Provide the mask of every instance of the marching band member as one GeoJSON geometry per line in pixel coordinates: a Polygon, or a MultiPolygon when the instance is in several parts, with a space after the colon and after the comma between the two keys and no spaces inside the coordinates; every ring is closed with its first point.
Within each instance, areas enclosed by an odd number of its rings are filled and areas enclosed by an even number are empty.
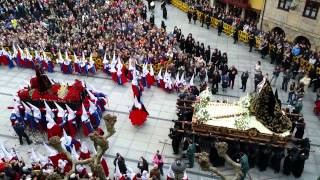
{"type": "Polygon", "coordinates": [[[84,136],[86,136],[86,137],[91,133],[93,132],[93,127],[90,121],[89,117],[85,108],[83,104],[82,105],[82,113],[81,118],[82,124],[82,128],[84,136]]]}
{"type": "Polygon", "coordinates": [[[78,149],[82,146],[81,145],[80,141],[79,141],[75,139],[70,136],[69,137],[64,129],[63,130],[63,135],[60,139],[61,144],[62,148],[63,148],[69,152],[71,153],[73,147],[75,147],[76,150],[80,150],[78,149]]]}
{"type": "Polygon", "coordinates": [[[49,114],[53,120],[55,118],[55,114],[54,113],[50,107],[45,100],[44,102],[46,114],[49,114]]]}
{"type": "Polygon", "coordinates": [[[79,74],[81,74],[81,68],[79,59],[78,59],[76,54],[74,53],[73,57],[74,56],[73,66],[74,64],[74,71],[79,74]]]}
{"type": "Polygon", "coordinates": [[[68,112],[67,116],[68,132],[71,137],[74,138],[76,134],[77,130],[76,115],[76,114],[67,104],[66,107],[68,112]]]}
{"type": "Polygon", "coordinates": [[[95,62],[92,57],[92,53],[91,53],[89,58],[88,67],[88,71],[92,73],[93,74],[97,73],[96,72],[96,67],[95,62]]]}
{"type": "Polygon", "coordinates": [[[12,58],[10,52],[7,52],[3,47],[0,53],[0,66],[1,64],[5,65],[9,65],[8,66],[10,69],[14,67],[14,62],[13,64],[12,58]]]}
{"type": "Polygon", "coordinates": [[[37,122],[36,124],[33,120],[33,115],[32,111],[29,106],[22,101],[23,102],[21,102],[24,108],[24,120],[26,123],[27,124],[33,129],[36,129],[37,127],[37,122]]]}
{"type": "Polygon", "coordinates": [[[179,91],[181,84],[180,80],[179,77],[180,79],[179,74],[179,70],[176,75],[176,80],[175,78],[174,86],[176,90],[176,92],[180,92],[179,91]]]}
{"type": "Polygon", "coordinates": [[[88,75],[88,73],[87,60],[86,61],[85,56],[83,52],[82,54],[82,58],[80,62],[81,74],[88,75]]]}
{"type": "Polygon", "coordinates": [[[138,102],[140,102],[142,94],[143,88],[142,84],[140,84],[137,75],[138,77],[137,73],[138,73],[135,69],[132,74],[133,76],[132,83],[131,81],[132,85],[132,89],[134,98],[135,97],[137,97],[138,102]]]}
{"type": "Polygon", "coordinates": [[[150,86],[147,81],[147,77],[149,73],[149,72],[147,68],[147,64],[143,64],[142,73],[141,79],[143,87],[147,87],[150,88],[150,86]]]}
{"type": "Polygon", "coordinates": [[[27,66],[26,65],[26,63],[24,59],[25,59],[25,55],[22,49],[18,46],[18,50],[16,64],[18,64],[18,66],[23,67],[27,66]]]}
{"type": "Polygon", "coordinates": [[[162,68],[160,68],[160,69],[157,76],[157,86],[161,88],[164,88],[165,86],[162,75],[161,72],[162,74],[162,68]]]}
{"type": "Polygon", "coordinates": [[[55,102],[54,103],[57,108],[57,115],[56,122],[59,124],[65,123],[66,120],[65,117],[66,114],[64,109],[55,102]]]}
{"type": "Polygon", "coordinates": [[[148,85],[151,86],[153,85],[155,81],[154,76],[154,71],[153,66],[154,65],[150,64],[150,71],[146,76],[146,80],[148,85]]]}
{"type": "Polygon", "coordinates": [[[86,142],[82,142],[81,145],[79,157],[79,160],[85,160],[90,158],[90,153],[88,149],[87,144],[86,142]]]}
{"type": "Polygon", "coordinates": [[[31,121],[31,129],[32,127],[37,128],[37,127],[44,128],[39,126],[41,124],[39,124],[42,118],[41,112],[40,109],[28,102],[27,103],[30,107],[32,111],[33,115],[33,119],[31,121]]]}
{"type": "Polygon", "coordinates": [[[47,70],[49,73],[53,73],[54,71],[54,65],[50,58],[46,56],[46,52],[43,51],[42,54],[43,58],[42,56],[43,62],[42,60],[42,65],[46,71],[47,70]]]}
{"type": "Polygon", "coordinates": [[[110,74],[110,70],[109,72],[110,68],[110,64],[108,58],[107,60],[107,56],[106,51],[104,55],[103,62],[102,61],[103,65],[103,70],[106,74],[110,74]]]}
{"type": "Polygon", "coordinates": [[[25,52],[26,52],[25,56],[25,60],[24,58],[25,62],[26,68],[29,68],[34,69],[35,65],[33,59],[33,58],[28,49],[29,48],[25,48],[25,52]]]}
{"type": "Polygon", "coordinates": [[[63,69],[64,64],[64,60],[62,56],[60,49],[58,52],[58,59],[56,61],[58,65],[59,63],[61,72],[65,73],[64,72],[64,67],[63,69]]]}
{"type": "Polygon", "coordinates": [[[168,92],[172,92],[173,86],[173,84],[171,78],[171,73],[170,73],[166,70],[165,74],[164,75],[163,81],[165,84],[165,85],[164,89],[168,92]]]}
{"type": "Polygon", "coordinates": [[[48,140],[52,137],[57,136],[61,137],[62,135],[62,130],[59,125],[55,122],[50,114],[46,114],[47,128],[47,134],[48,140]]]}
{"type": "Polygon", "coordinates": [[[12,57],[12,62],[13,60],[18,67],[20,66],[20,62],[19,65],[17,61],[18,51],[15,46],[13,42],[12,48],[13,52],[12,57]]]}
{"type": "Polygon", "coordinates": [[[144,106],[142,103],[139,103],[137,97],[135,97],[134,102],[134,104],[131,110],[129,115],[129,119],[131,120],[132,125],[134,125],[141,126],[146,120],[148,115],[149,115],[144,106]]]}
{"type": "Polygon", "coordinates": [[[72,63],[68,56],[68,52],[66,49],[65,54],[65,60],[63,62],[63,73],[66,74],[72,74],[73,72],[72,66],[71,62],[72,63]]]}
{"type": "Polygon", "coordinates": [[[34,62],[35,62],[41,66],[42,68],[42,59],[39,54],[37,50],[35,50],[34,53],[35,53],[34,62]]]}
{"type": "Polygon", "coordinates": [[[118,61],[116,66],[117,70],[116,75],[117,73],[117,83],[120,85],[124,85],[127,81],[125,74],[125,68],[122,63],[120,59],[120,56],[118,56],[118,61]]]}
{"type": "Polygon", "coordinates": [[[97,106],[91,101],[89,101],[90,106],[89,109],[89,116],[91,123],[92,124],[94,129],[98,128],[100,124],[101,116],[99,114],[97,106]]]}

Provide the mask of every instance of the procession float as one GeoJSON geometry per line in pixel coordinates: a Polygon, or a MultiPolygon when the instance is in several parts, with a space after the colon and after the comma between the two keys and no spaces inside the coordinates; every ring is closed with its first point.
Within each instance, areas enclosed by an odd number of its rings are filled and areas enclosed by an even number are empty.
{"type": "Polygon", "coordinates": [[[95,89],[81,81],[76,79],[72,84],[55,82],[54,80],[50,80],[39,65],[35,67],[36,76],[32,77],[28,85],[19,89],[14,97],[14,105],[8,109],[13,109],[10,118],[13,125],[16,120],[24,122],[28,128],[34,132],[43,132],[48,134],[48,139],[53,136],[62,136],[63,130],[70,136],[74,137],[81,128],[84,136],[88,136],[92,132],[99,127],[102,114],[105,110],[105,106],[107,103],[106,95],[95,90],[95,89]],[[54,132],[58,130],[60,132],[54,132]]]}
{"type": "Polygon", "coordinates": [[[253,95],[247,95],[234,102],[214,100],[211,94],[208,90],[202,92],[194,104],[194,111],[192,119],[192,130],[199,133],[207,133],[223,139],[237,139],[241,141],[260,143],[269,143],[280,146],[286,146],[289,142],[291,138],[291,131],[292,123],[289,117],[284,110],[281,109],[281,104],[277,96],[273,92],[269,82],[265,80],[260,85],[258,92],[253,95]]]}

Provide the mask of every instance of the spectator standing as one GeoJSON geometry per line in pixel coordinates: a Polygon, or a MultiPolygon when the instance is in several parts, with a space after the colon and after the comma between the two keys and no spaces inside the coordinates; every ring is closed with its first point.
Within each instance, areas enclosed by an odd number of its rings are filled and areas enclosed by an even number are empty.
{"type": "Polygon", "coordinates": [[[219,88],[218,89],[219,85],[220,81],[221,83],[221,77],[219,71],[215,70],[217,71],[214,71],[212,78],[212,94],[216,94],[217,93],[219,88]]]}
{"type": "Polygon", "coordinates": [[[249,48],[250,46],[249,52],[252,52],[252,49],[255,45],[255,37],[253,33],[250,33],[249,38],[248,36],[249,40],[249,48]]]}
{"type": "Polygon", "coordinates": [[[289,87],[288,99],[287,102],[291,105],[293,105],[293,102],[295,93],[295,89],[296,87],[295,82],[292,82],[289,87]]]}
{"type": "Polygon", "coordinates": [[[163,17],[166,21],[167,19],[167,9],[165,5],[164,5],[162,9],[163,13],[163,17]]]}
{"type": "Polygon", "coordinates": [[[281,89],[285,91],[287,91],[288,84],[290,80],[291,76],[289,69],[287,69],[283,74],[282,88],[281,89]]]}
{"type": "Polygon", "coordinates": [[[258,71],[254,76],[254,92],[258,91],[257,90],[257,87],[259,83],[263,80],[263,75],[261,71],[258,71]]]}
{"type": "Polygon", "coordinates": [[[149,165],[145,158],[144,157],[140,157],[140,159],[138,163],[138,167],[140,170],[141,174],[143,174],[143,171],[149,171],[148,166],[149,165]]]}
{"type": "Polygon", "coordinates": [[[240,89],[242,89],[244,93],[246,90],[246,86],[249,75],[248,71],[245,72],[243,72],[241,76],[241,83],[242,85],[240,89]]]}
{"type": "Polygon", "coordinates": [[[217,29],[218,31],[218,36],[220,36],[223,30],[223,23],[221,19],[218,23],[217,29]]]}
{"type": "Polygon", "coordinates": [[[155,163],[154,167],[150,170],[150,173],[149,178],[153,180],[156,179],[157,180],[161,180],[160,171],[157,165],[155,163]]]}
{"type": "Polygon", "coordinates": [[[222,77],[222,91],[225,92],[226,92],[226,90],[229,85],[229,80],[230,82],[228,74],[223,74],[222,77]]]}
{"type": "Polygon", "coordinates": [[[239,36],[238,32],[238,28],[235,28],[234,31],[233,35],[234,43],[235,45],[238,41],[238,36],[239,36]]]}
{"type": "Polygon", "coordinates": [[[275,86],[278,78],[280,74],[281,70],[279,66],[276,66],[273,72],[272,78],[271,78],[270,82],[272,85],[272,81],[273,82],[273,86],[275,86]],[[274,80],[274,83],[273,81],[274,80]]]}
{"type": "Polygon", "coordinates": [[[197,12],[194,8],[193,15],[193,19],[195,25],[198,17],[197,16],[197,12]]]}
{"type": "Polygon", "coordinates": [[[234,86],[234,82],[237,74],[238,73],[236,68],[234,67],[236,66],[231,66],[231,68],[229,70],[229,88],[230,86],[232,90],[234,86]]]}
{"type": "Polygon", "coordinates": [[[114,163],[113,161],[115,168],[118,164],[119,169],[121,173],[121,174],[125,174],[127,173],[127,169],[124,158],[119,154],[121,153],[117,153],[116,156],[115,160],[114,158],[114,163]]]}
{"type": "Polygon", "coordinates": [[[153,157],[153,164],[157,165],[157,167],[159,170],[161,175],[165,174],[163,172],[163,166],[164,162],[163,157],[159,152],[159,151],[158,149],[156,153],[153,157]]]}
{"type": "Polygon", "coordinates": [[[205,22],[205,14],[203,13],[202,12],[200,18],[201,24],[201,26],[202,28],[205,22]]]}
{"type": "Polygon", "coordinates": [[[211,17],[208,15],[206,15],[206,21],[207,29],[209,29],[211,22],[211,17]]]}
{"type": "Polygon", "coordinates": [[[191,23],[192,17],[193,15],[191,9],[189,9],[187,13],[188,21],[189,19],[189,25],[191,23]]]}

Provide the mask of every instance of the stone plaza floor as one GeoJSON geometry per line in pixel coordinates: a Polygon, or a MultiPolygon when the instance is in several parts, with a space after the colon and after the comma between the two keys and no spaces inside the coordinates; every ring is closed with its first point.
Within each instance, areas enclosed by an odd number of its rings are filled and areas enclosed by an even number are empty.
{"type": "MultiPolygon", "coordinates": [[[[177,119],[175,106],[177,94],[169,94],[156,87],[144,90],[142,98],[145,105],[150,115],[148,119],[142,127],[136,127],[132,126],[128,117],[129,111],[133,103],[133,97],[130,84],[123,86],[117,85],[103,74],[98,74],[93,77],[89,77],[74,75],[65,75],[59,72],[47,75],[52,79],[61,82],[72,82],[76,78],[82,80],[108,95],[109,101],[108,112],[117,115],[116,132],[110,139],[110,148],[105,154],[111,172],[114,172],[113,159],[118,151],[125,158],[127,166],[131,167],[136,171],[137,163],[140,156],[144,156],[151,164],[152,155],[159,149],[165,155],[165,164],[164,169],[166,173],[170,164],[175,159],[171,146],[171,141],[168,136],[169,130],[174,124],[170,120],[177,119]]],[[[232,39],[223,35],[219,37],[215,29],[211,29],[201,28],[200,24],[188,24],[187,15],[172,6],[168,5],[168,18],[165,22],[167,26],[167,32],[172,31],[175,25],[182,29],[182,33],[186,35],[191,32],[196,39],[204,44],[228,53],[229,65],[234,65],[239,70],[234,89],[228,89],[226,93],[219,92],[215,97],[219,99],[224,99],[235,100],[246,94],[239,90],[241,73],[247,69],[250,73],[250,78],[248,81],[248,91],[253,91],[253,70],[257,60],[262,61],[262,71],[271,75],[274,66],[269,63],[269,60],[262,60],[258,53],[248,53],[248,47],[242,44],[238,44],[234,45],[232,39]]],[[[44,147],[40,144],[25,145],[20,146],[17,138],[9,122],[10,111],[6,108],[12,104],[12,96],[22,86],[35,74],[33,70],[15,68],[10,70],[6,67],[0,67],[0,141],[4,143],[7,148],[15,148],[17,154],[28,163],[32,146],[39,153],[46,154],[44,147]]],[[[310,180],[315,180],[320,174],[320,124],[319,120],[313,113],[315,94],[310,91],[306,95],[304,99],[303,113],[306,121],[306,126],[305,137],[311,138],[311,150],[309,159],[306,161],[303,176],[299,179],[310,180]]],[[[267,171],[261,172],[255,168],[249,171],[252,180],[280,179],[287,180],[295,178],[292,176],[286,176],[281,173],[275,175],[269,167],[267,171]]],[[[188,175],[190,180],[220,179],[207,172],[201,171],[196,162],[195,168],[187,169],[188,175]]],[[[160,25],[162,18],[162,14],[159,3],[157,1],[155,14],[156,24],[160,25]]],[[[224,173],[231,177],[234,173],[230,167],[226,166],[225,168],[220,168],[224,173]]],[[[282,102],[286,102],[287,98],[287,93],[279,89],[279,96],[282,102]]],[[[282,77],[281,74],[275,87],[280,89],[282,77]]],[[[83,141],[91,142],[86,138],[78,137],[83,141]]]]}

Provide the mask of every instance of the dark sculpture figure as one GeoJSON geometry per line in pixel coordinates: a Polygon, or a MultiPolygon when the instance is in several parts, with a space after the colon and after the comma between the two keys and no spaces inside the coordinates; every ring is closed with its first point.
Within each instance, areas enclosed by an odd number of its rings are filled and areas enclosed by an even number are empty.
{"type": "Polygon", "coordinates": [[[281,105],[277,97],[277,92],[275,96],[273,93],[272,88],[268,80],[263,80],[259,86],[260,86],[259,90],[256,95],[252,98],[250,109],[250,113],[256,116],[256,119],[262,123],[265,126],[272,131],[276,133],[282,133],[291,130],[292,124],[292,123],[285,113],[283,113],[281,109],[281,105]]]}
{"type": "Polygon", "coordinates": [[[37,65],[35,67],[37,81],[38,87],[38,92],[39,90],[40,94],[44,94],[45,93],[50,89],[52,84],[51,83],[47,76],[44,72],[41,66],[37,65]]]}

